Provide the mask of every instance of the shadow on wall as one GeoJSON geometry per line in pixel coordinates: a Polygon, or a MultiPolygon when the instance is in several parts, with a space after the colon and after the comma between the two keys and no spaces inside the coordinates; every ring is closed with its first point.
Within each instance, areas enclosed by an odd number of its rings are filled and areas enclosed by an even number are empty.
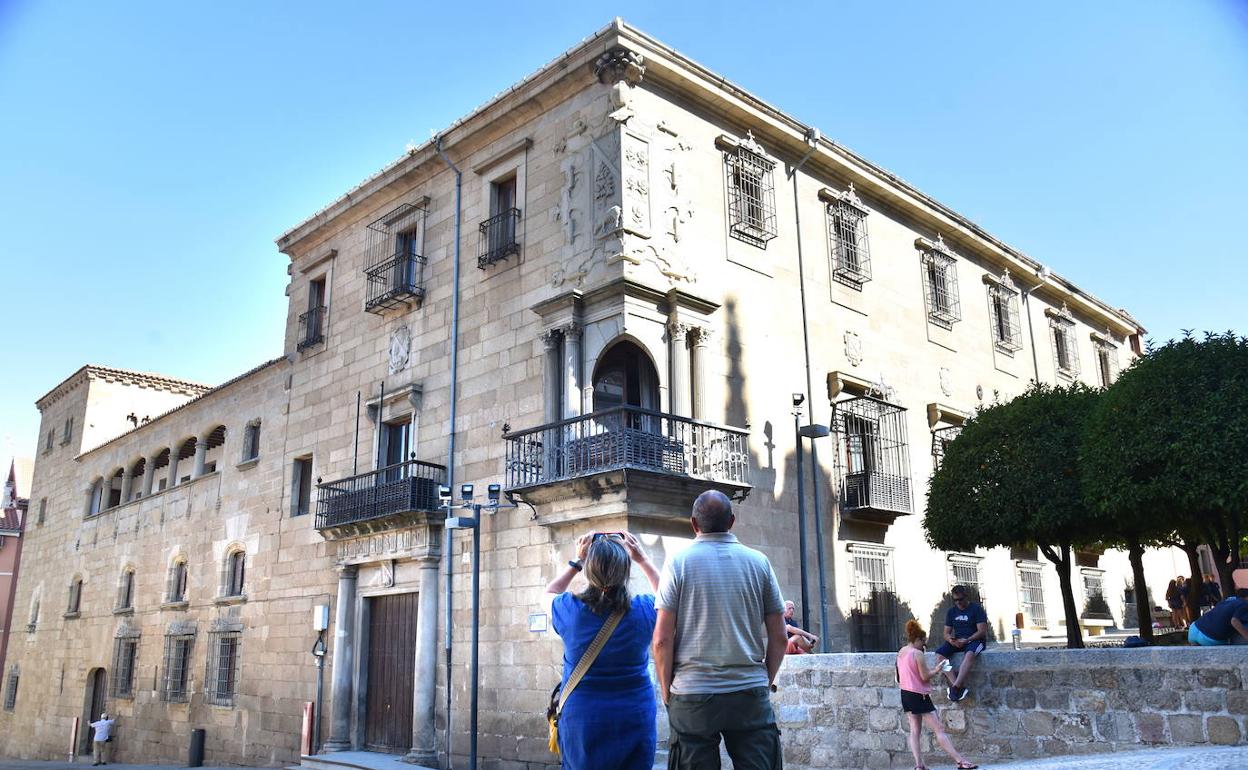
{"type": "MultiPolygon", "coordinates": [[[[804,468],[808,518],[808,562],[811,632],[827,637],[833,650],[847,650],[851,642],[847,614],[836,597],[835,545],[838,541],[829,457],[826,453],[831,445],[825,440],[814,492],[819,495],[819,507],[823,529],[826,596],[826,605],[830,629],[819,628],[817,564],[813,514],[815,507],[812,493],[810,455],[808,450],[804,468]]],[[[753,488],[748,499],[749,507],[782,519],[782,530],[792,534],[781,546],[787,553],[798,554],[797,498],[796,489],[797,462],[794,449],[776,456],[776,432],[792,431],[788,422],[765,420],[762,429],[764,454],[760,455],[751,449],[751,483],[753,488]],[[777,494],[782,481],[784,492],[777,494]]],[[[745,348],[736,300],[730,297],[723,305],[725,338],[728,363],[725,419],[727,424],[749,428],[751,424],[750,408],[745,399],[747,375],[742,363],[745,359],[745,348]]],[[[796,576],[799,571],[797,564],[776,563],[777,570],[796,576]]],[[[792,391],[804,391],[804,376],[797,370],[800,361],[794,363],[794,373],[800,375],[792,391]]],[[[788,412],[789,402],[773,405],[788,412]]],[[[800,604],[800,591],[792,599],[800,604]]],[[[770,413],[772,404],[762,411],[770,413]]],[[[811,395],[812,399],[821,398],[817,393],[811,395]]]]}

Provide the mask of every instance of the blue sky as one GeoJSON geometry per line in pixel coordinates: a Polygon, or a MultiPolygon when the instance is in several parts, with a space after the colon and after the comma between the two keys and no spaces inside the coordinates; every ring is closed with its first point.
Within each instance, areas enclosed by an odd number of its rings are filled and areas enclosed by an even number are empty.
{"type": "Polygon", "coordinates": [[[1114,305],[1130,308],[1156,338],[1187,328],[1248,330],[1243,222],[1248,218],[1248,2],[1241,0],[1016,4],[869,2],[774,4],[631,2],[625,5],[516,3],[114,2],[0,0],[0,235],[4,376],[0,384],[0,454],[33,452],[38,426],[33,401],[86,361],[217,383],[281,352],[286,264],[273,239],[392,159],[603,26],[616,14],[900,176],[1114,305]]]}

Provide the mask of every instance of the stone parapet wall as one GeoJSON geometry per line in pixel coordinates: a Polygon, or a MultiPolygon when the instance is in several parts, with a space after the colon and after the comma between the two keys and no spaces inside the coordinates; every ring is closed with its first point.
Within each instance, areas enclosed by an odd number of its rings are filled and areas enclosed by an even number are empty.
{"type": "MultiPolygon", "coordinates": [[[[1248,694],[1242,687],[1248,676],[1248,659],[1241,648],[1179,648],[1016,651],[994,647],[978,661],[969,681],[970,695],[958,704],[949,704],[941,687],[932,692],[941,719],[959,751],[979,762],[1013,760],[1055,755],[1105,753],[1154,746],[1244,743],[1248,732],[1248,694]]],[[[907,768],[915,766],[906,742],[907,722],[900,706],[892,653],[862,653],[788,657],[781,671],[775,701],[789,770],[849,768],[907,768]]],[[[930,762],[945,757],[926,729],[922,745],[930,762]]]]}

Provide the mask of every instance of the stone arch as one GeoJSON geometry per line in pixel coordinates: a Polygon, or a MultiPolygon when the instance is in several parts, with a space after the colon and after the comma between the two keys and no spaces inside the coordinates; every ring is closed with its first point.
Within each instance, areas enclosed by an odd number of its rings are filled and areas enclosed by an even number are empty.
{"type": "Polygon", "coordinates": [[[245,578],[247,553],[245,544],[235,540],[226,547],[222,563],[221,586],[220,595],[224,597],[240,597],[245,595],[245,578]]]}
{"type": "Polygon", "coordinates": [[[122,565],[118,575],[117,598],[115,609],[120,610],[133,609],[135,593],[136,569],[131,563],[127,562],[122,565]]]}
{"type": "Polygon", "coordinates": [[[661,395],[661,381],[654,357],[640,341],[630,335],[620,334],[605,346],[595,361],[589,381],[591,388],[591,407],[593,411],[617,405],[629,405],[656,411],[662,410],[661,395]]]}
{"type": "Polygon", "coordinates": [[[189,562],[185,552],[178,546],[172,550],[167,561],[166,576],[166,584],[164,602],[169,603],[178,603],[187,601],[187,595],[189,587],[189,562]]]}

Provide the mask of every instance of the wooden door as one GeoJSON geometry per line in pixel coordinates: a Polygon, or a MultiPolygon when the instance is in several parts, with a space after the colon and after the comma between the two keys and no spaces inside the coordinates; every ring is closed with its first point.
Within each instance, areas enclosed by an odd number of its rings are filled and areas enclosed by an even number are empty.
{"type": "Polygon", "coordinates": [[[404,753],[411,749],[418,593],[406,593],[369,598],[366,719],[365,741],[367,750],[404,753]]]}
{"type": "Polygon", "coordinates": [[[95,668],[88,675],[85,697],[85,706],[84,719],[80,727],[78,754],[90,754],[94,731],[89,725],[100,718],[101,714],[106,710],[107,684],[106,673],[103,668],[95,668]]]}

